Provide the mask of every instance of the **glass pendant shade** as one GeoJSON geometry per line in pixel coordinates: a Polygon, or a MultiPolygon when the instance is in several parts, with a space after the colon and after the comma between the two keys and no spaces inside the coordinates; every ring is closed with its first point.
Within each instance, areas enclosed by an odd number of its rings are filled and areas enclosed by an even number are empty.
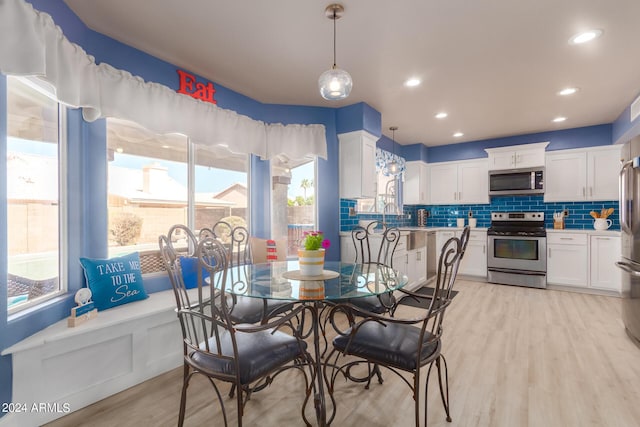
{"type": "Polygon", "coordinates": [[[398,163],[394,160],[387,164],[387,169],[390,175],[396,175],[400,172],[398,163]]]}
{"type": "Polygon", "coordinates": [[[321,95],[324,99],[331,100],[338,100],[343,99],[349,96],[353,85],[351,76],[347,71],[337,68],[332,68],[322,73],[318,80],[318,84],[321,95]]]}

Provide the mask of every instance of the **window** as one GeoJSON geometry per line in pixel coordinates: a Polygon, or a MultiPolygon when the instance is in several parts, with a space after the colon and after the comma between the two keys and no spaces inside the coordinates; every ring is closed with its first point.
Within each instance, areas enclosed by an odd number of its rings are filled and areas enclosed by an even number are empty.
{"type": "Polygon", "coordinates": [[[287,240],[288,245],[287,256],[297,256],[297,250],[300,245],[305,231],[317,230],[316,187],[316,160],[306,160],[295,162],[288,159],[284,160],[276,158],[271,161],[272,181],[272,197],[271,238],[287,240]]]}
{"type": "Polygon", "coordinates": [[[247,225],[248,197],[247,175],[248,163],[246,155],[234,155],[223,147],[209,147],[191,144],[186,136],[175,134],[160,135],[152,132],[132,122],[116,119],[107,119],[108,171],[109,256],[127,253],[137,250],[141,252],[142,272],[146,273],[161,270],[161,265],[146,266],[144,252],[157,253],[159,235],[165,234],[173,224],[185,224],[196,230],[205,227],[211,227],[221,219],[235,225],[247,225]],[[189,162],[192,150],[194,161],[189,162]]]}
{"type": "Polygon", "coordinates": [[[198,229],[206,227],[211,228],[217,221],[224,221],[234,226],[241,226],[248,227],[249,194],[248,189],[248,155],[235,155],[223,147],[211,147],[199,145],[195,147],[195,217],[194,228],[198,229]]]}
{"type": "Polygon", "coordinates": [[[63,122],[64,108],[60,106],[45,83],[35,79],[8,77],[7,82],[7,215],[8,275],[7,279],[8,305],[10,314],[43,301],[67,289],[60,285],[65,280],[60,280],[64,256],[61,242],[62,206],[61,188],[65,188],[60,183],[64,133],[63,122]]]}

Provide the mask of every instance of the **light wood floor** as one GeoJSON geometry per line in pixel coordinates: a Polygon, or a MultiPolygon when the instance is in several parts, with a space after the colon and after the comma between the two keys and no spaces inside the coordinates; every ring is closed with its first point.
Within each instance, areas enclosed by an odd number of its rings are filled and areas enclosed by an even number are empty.
{"type": "MultiPolygon", "coordinates": [[[[429,426],[503,426],[507,427],[592,426],[632,427],[640,425],[640,349],[626,336],[620,316],[620,299],[550,290],[539,290],[459,280],[455,287],[459,291],[446,315],[443,348],[449,367],[452,424],[446,422],[434,375],[429,389],[429,426]]],[[[53,422],[48,426],[176,426],[182,373],[181,367],[53,422]]],[[[374,383],[368,391],[360,384],[342,382],[337,385],[338,412],[333,426],[413,426],[413,401],[408,388],[390,372],[384,372],[385,384],[374,383]]],[[[245,426],[301,426],[300,410],[303,381],[301,374],[291,372],[277,378],[269,388],[253,395],[247,406],[243,421],[245,426]]],[[[194,378],[189,389],[186,426],[223,425],[210,387],[205,380],[194,378]]],[[[231,425],[235,425],[235,401],[226,398],[231,425]]],[[[403,306],[398,316],[410,315],[414,308],[403,306]]]]}

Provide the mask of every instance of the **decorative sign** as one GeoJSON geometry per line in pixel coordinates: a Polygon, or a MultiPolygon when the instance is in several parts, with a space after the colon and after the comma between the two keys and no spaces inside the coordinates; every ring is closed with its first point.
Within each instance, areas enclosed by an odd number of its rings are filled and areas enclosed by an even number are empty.
{"type": "Polygon", "coordinates": [[[207,84],[197,81],[194,75],[182,70],[177,70],[179,77],[179,88],[176,93],[185,94],[197,99],[215,104],[218,102],[214,99],[215,88],[212,82],[208,82],[207,84]]]}
{"type": "Polygon", "coordinates": [[[68,319],[68,327],[75,327],[97,316],[98,311],[91,300],[92,294],[91,290],[88,288],[80,288],[75,295],[75,301],[78,305],[71,309],[71,315],[68,319]]]}

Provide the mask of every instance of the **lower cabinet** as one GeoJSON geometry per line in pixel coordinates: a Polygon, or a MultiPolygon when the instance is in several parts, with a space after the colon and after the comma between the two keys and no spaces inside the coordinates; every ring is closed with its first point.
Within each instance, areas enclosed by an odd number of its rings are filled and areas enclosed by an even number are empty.
{"type": "Polygon", "coordinates": [[[551,284],[576,287],[578,288],[621,292],[621,275],[619,270],[614,263],[619,260],[621,250],[620,245],[620,237],[613,235],[590,235],[583,233],[576,233],[566,232],[558,233],[554,232],[547,235],[547,283],[551,284]]]}
{"type": "MultiPolygon", "coordinates": [[[[483,277],[487,277],[487,233],[483,230],[472,230],[470,234],[469,242],[463,259],[460,265],[458,273],[464,275],[483,277]]],[[[437,252],[436,259],[439,259],[441,251],[448,239],[452,237],[460,237],[462,231],[458,230],[455,231],[443,230],[437,232],[436,243],[437,252]]]]}
{"type": "MultiPolygon", "coordinates": [[[[487,277],[487,235],[486,231],[471,231],[469,241],[463,258],[459,268],[459,274],[482,277],[487,277]]],[[[461,232],[456,232],[456,237],[460,237],[461,232]]]]}
{"type": "Polygon", "coordinates": [[[547,282],[550,284],[559,284],[569,286],[588,287],[588,274],[589,270],[588,261],[588,237],[586,234],[574,233],[551,233],[547,235],[547,282]]]}
{"type": "Polygon", "coordinates": [[[616,236],[606,236],[594,235],[590,237],[590,287],[596,289],[609,290],[621,292],[621,282],[622,278],[620,269],[615,266],[615,262],[619,261],[621,254],[621,245],[620,238],[616,236]]]}
{"type": "Polygon", "coordinates": [[[407,256],[407,275],[409,279],[409,285],[421,285],[426,282],[427,270],[427,266],[426,247],[423,247],[415,249],[406,252],[407,256]]]}

